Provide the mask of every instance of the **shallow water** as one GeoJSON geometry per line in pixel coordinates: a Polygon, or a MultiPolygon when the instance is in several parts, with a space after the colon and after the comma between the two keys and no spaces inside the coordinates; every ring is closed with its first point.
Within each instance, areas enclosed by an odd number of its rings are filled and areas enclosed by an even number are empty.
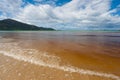
{"type": "Polygon", "coordinates": [[[43,32],[0,32],[0,79],[3,80],[55,80],[120,80],[120,33],[118,32],[83,32],[75,31],[77,32],[63,31],[45,32],[47,31],[43,32]]]}

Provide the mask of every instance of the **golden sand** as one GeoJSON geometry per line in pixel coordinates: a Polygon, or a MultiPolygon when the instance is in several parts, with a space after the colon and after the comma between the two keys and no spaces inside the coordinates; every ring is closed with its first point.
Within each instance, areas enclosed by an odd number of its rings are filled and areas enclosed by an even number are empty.
{"type": "Polygon", "coordinates": [[[36,38],[30,37],[26,37],[30,35],[27,34],[25,37],[22,35],[17,35],[17,37],[16,34],[13,36],[2,38],[0,40],[0,80],[120,80],[120,50],[119,48],[120,46],[113,43],[109,44],[106,41],[105,43],[98,41],[100,39],[98,39],[94,41],[90,39],[85,38],[79,39],[81,37],[77,36],[76,38],[78,38],[78,39],[74,39],[70,37],[67,37],[67,36],[59,38],[55,36],[45,37],[36,38]]]}

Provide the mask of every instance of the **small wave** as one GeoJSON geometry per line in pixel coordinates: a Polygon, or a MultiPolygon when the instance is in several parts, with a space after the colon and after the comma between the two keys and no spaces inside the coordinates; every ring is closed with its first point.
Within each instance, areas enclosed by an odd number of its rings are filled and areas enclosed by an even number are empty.
{"type": "Polygon", "coordinates": [[[23,49],[17,46],[14,46],[18,44],[14,43],[16,44],[10,43],[10,44],[6,44],[2,45],[0,43],[0,54],[16,59],[22,61],[37,65],[47,67],[56,69],[69,72],[77,73],[87,75],[96,76],[109,78],[117,80],[120,80],[120,77],[113,74],[111,74],[99,72],[89,70],[81,69],[76,67],[70,66],[64,66],[66,65],[61,66],[59,65],[60,61],[60,58],[56,56],[50,55],[49,55],[46,53],[40,52],[34,49],[23,49]],[[5,50],[4,50],[1,48],[5,48],[5,50]],[[35,56],[39,56],[39,58],[38,58],[35,56]],[[13,46],[10,45],[15,45],[13,46]],[[27,54],[24,54],[25,53],[27,54]]]}

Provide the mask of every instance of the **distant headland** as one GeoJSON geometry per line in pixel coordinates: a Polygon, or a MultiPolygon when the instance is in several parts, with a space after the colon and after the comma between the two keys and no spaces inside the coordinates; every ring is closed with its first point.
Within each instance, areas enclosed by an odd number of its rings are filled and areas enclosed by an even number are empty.
{"type": "Polygon", "coordinates": [[[0,30],[3,31],[19,31],[23,30],[26,31],[33,31],[31,30],[36,31],[53,31],[56,29],[51,28],[39,27],[37,26],[24,23],[11,19],[3,19],[5,20],[0,20],[0,30]]]}

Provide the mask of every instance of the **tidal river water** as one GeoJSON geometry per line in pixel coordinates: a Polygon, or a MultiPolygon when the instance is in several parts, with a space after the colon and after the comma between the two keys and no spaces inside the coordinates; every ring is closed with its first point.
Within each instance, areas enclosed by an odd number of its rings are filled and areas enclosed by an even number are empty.
{"type": "Polygon", "coordinates": [[[15,32],[17,31],[9,32],[3,31],[1,32],[0,33],[0,80],[120,80],[120,32],[96,32],[66,31],[23,31],[15,32]]]}

